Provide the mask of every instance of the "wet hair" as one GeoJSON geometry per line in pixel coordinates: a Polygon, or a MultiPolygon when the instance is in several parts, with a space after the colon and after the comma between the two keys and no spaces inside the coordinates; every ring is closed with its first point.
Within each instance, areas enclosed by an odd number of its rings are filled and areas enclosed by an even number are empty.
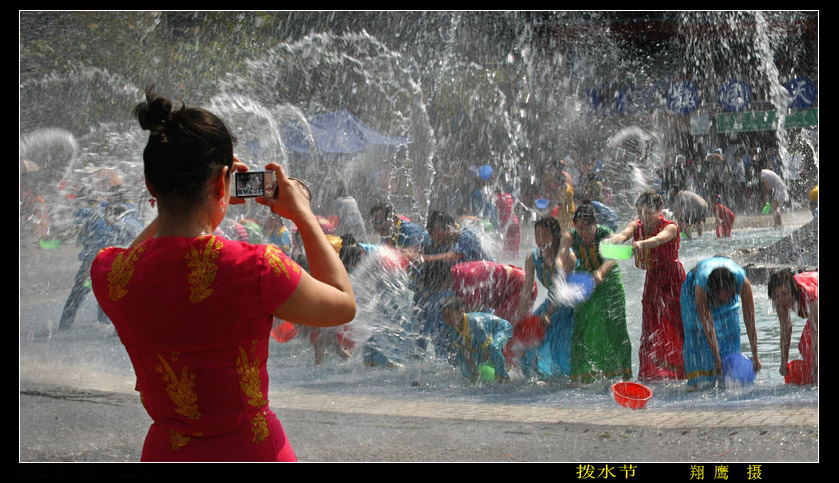
{"type": "Polygon", "coordinates": [[[236,140],[221,119],[210,112],[200,108],[182,106],[179,110],[173,110],[172,100],[155,94],[151,88],[146,91],[146,101],[135,106],[133,113],[142,128],[151,132],[143,153],[144,173],[148,182],[154,189],[161,202],[186,207],[201,203],[207,195],[210,181],[225,167],[233,167],[233,150],[236,140]]]}
{"type": "Polygon", "coordinates": [[[552,216],[545,216],[537,220],[534,226],[534,231],[538,228],[542,228],[548,231],[551,237],[554,246],[559,248],[562,235],[562,229],[559,220],[552,216]]]}
{"type": "Polygon", "coordinates": [[[360,262],[365,252],[361,246],[358,243],[352,234],[345,234],[340,237],[342,241],[341,247],[339,251],[339,257],[345,268],[348,272],[355,268],[360,262]]]}
{"type": "Polygon", "coordinates": [[[658,192],[653,189],[646,189],[639,195],[635,203],[636,208],[644,206],[648,206],[653,207],[657,210],[663,206],[663,200],[661,196],[658,192]]]}
{"type": "Polygon", "coordinates": [[[595,225],[598,223],[596,210],[592,204],[587,202],[579,206],[576,210],[573,217],[573,222],[582,221],[595,225]]]}
{"type": "Polygon", "coordinates": [[[801,273],[803,270],[794,273],[790,268],[785,268],[771,274],[768,283],[768,296],[770,300],[774,300],[776,290],[784,286],[788,286],[792,299],[792,309],[796,311],[800,317],[808,317],[808,310],[806,304],[800,304],[800,289],[794,277],[797,273],[801,273]]]}
{"type": "Polygon", "coordinates": [[[428,219],[426,224],[426,228],[429,232],[436,228],[440,228],[453,227],[456,225],[453,217],[449,214],[445,212],[439,211],[430,211],[428,219]]]}
{"type": "Polygon", "coordinates": [[[794,279],[794,274],[791,269],[782,269],[771,274],[768,283],[768,295],[769,299],[773,299],[776,290],[785,285],[789,287],[791,294],[796,294],[798,290],[798,286],[794,279]]]}
{"type": "Polygon", "coordinates": [[[708,289],[708,294],[715,298],[716,298],[721,291],[725,289],[736,291],[736,283],[734,274],[727,269],[722,267],[713,270],[708,277],[707,283],[708,289]]]}
{"type": "Polygon", "coordinates": [[[426,288],[437,291],[446,289],[450,287],[452,283],[452,264],[442,261],[433,261],[423,264],[421,268],[420,281],[421,285],[426,288]]]}

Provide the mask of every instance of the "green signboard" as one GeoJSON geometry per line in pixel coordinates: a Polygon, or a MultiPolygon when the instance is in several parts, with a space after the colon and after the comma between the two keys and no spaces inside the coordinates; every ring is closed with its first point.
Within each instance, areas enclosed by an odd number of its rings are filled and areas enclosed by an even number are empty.
{"type": "MultiPolygon", "coordinates": [[[[722,133],[744,132],[773,130],[777,129],[778,119],[776,111],[751,111],[747,112],[718,114],[716,120],[717,132],[722,133]]],[[[811,108],[803,110],[794,110],[785,117],[784,124],[785,129],[793,128],[812,127],[818,125],[818,108],[811,108]]]]}

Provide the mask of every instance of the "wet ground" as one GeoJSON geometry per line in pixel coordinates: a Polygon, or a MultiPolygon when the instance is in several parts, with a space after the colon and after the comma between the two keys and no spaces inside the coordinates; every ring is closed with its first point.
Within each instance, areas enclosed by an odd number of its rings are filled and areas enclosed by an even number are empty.
{"type": "MultiPolygon", "coordinates": [[[[374,397],[272,392],[269,397],[301,462],[376,461],[492,461],[505,462],[536,461],[581,462],[610,461],[653,462],[811,462],[819,460],[818,408],[813,406],[748,409],[730,409],[670,412],[617,408],[613,410],[567,410],[545,407],[492,406],[454,403],[410,404],[374,397]]],[[[20,462],[99,461],[138,461],[149,419],[133,391],[99,390],[25,381],[21,384],[20,462]]]]}

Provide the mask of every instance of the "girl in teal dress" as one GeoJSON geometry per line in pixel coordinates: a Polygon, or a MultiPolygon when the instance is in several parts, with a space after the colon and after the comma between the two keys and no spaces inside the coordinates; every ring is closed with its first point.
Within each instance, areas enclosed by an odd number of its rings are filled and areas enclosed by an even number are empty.
{"type": "MultiPolygon", "coordinates": [[[[522,355],[521,366],[524,376],[550,377],[560,375],[570,376],[571,343],[574,323],[574,308],[557,304],[550,294],[534,312],[546,325],[544,339],[538,347],[527,351],[522,355]]],[[[537,246],[525,261],[525,287],[531,286],[537,277],[542,286],[551,293],[553,286],[554,276],[565,276],[555,269],[560,265],[556,260],[561,242],[562,232],[559,220],[551,215],[537,221],[533,229],[537,246]]],[[[519,320],[521,320],[531,300],[530,295],[523,290],[519,305],[519,320]]]]}
{"type": "Polygon", "coordinates": [[[614,235],[611,229],[598,225],[595,209],[588,203],[579,207],[574,214],[574,228],[564,235],[560,252],[560,258],[564,267],[576,267],[576,271],[591,274],[597,285],[589,298],[576,306],[574,310],[574,325],[570,364],[572,382],[589,383],[601,377],[609,378],[620,377],[626,380],[632,378],[631,359],[631,345],[627,329],[625,310],[625,296],[620,269],[614,260],[604,260],[599,253],[599,242],[614,235]]]}
{"type": "Polygon", "coordinates": [[[443,319],[448,328],[448,333],[457,349],[457,363],[464,377],[476,381],[481,377],[480,366],[486,364],[493,366],[495,380],[501,382],[508,380],[509,376],[506,366],[506,360],[503,354],[503,349],[512,336],[512,327],[509,322],[490,313],[480,312],[465,312],[463,300],[456,296],[451,296],[441,303],[441,311],[443,319]]]}

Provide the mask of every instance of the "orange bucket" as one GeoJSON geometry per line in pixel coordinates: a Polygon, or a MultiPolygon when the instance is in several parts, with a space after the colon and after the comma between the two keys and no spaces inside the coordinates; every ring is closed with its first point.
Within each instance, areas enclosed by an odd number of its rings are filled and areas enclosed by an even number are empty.
{"type": "Polygon", "coordinates": [[[787,372],[785,376],[785,383],[803,385],[812,383],[812,375],[810,367],[801,359],[790,361],[787,366],[787,372]]]}
{"type": "Polygon", "coordinates": [[[540,345],[545,336],[545,328],[541,318],[536,315],[530,315],[524,317],[517,323],[513,329],[513,334],[512,339],[522,345],[525,350],[534,348],[540,345]]]}
{"type": "Polygon", "coordinates": [[[620,405],[633,409],[639,409],[644,407],[653,394],[652,390],[642,384],[634,382],[621,382],[612,385],[612,390],[614,398],[620,405]]]}
{"type": "Polygon", "coordinates": [[[297,335],[298,331],[297,327],[293,324],[289,322],[277,319],[276,319],[273,324],[270,334],[273,339],[280,343],[285,343],[293,339],[297,335]]]}

